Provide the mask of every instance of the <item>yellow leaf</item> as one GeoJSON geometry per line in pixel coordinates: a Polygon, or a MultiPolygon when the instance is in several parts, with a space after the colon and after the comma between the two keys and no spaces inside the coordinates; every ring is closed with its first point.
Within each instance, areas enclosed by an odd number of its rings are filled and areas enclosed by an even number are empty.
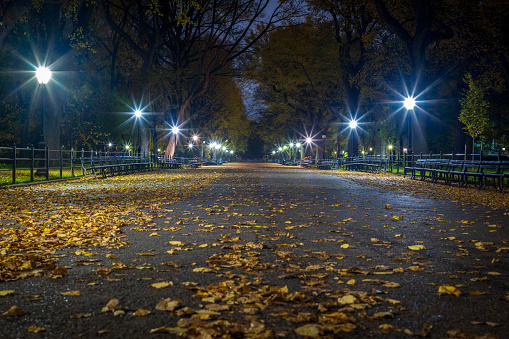
{"type": "Polygon", "coordinates": [[[178,327],[174,328],[166,327],[163,326],[163,327],[156,328],[151,330],[150,331],[151,334],[156,333],[167,333],[181,335],[188,331],[187,330],[186,328],[182,328],[178,327]]]}
{"type": "Polygon", "coordinates": [[[199,267],[194,269],[193,268],[193,272],[206,273],[210,273],[214,272],[214,270],[209,268],[203,267],[199,267]]]}
{"type": "Polygon", "coordinates": [[[5,296],[12,295],[14,294],[14,290],[3,290],[1,291],[0,292],[0,296],[5,296]]]}
{"type": "Polygon", "coordinates": [[[396,288],[400,287],[400,284],[395,282],[386,282],[388,283],[384,283],[382,286],[389,288],[396,288]]]}
{"type": "Polygon", "coordinates": [[[162,299],[156,306],[156,310],[165,311],[172,311],[181,306],[181,301],[180,299],[174,300],[173,301],[169,298],[165,299],[162,299]]]}
{"type": "Polygon", "coordinates": [[[298,335],[312,337],[316,337],[320,336],[321,332],[320,328],[315,324],[309,324],[297,328],[294,330],[298,335]]]}
{"type": "Polygon", "coordinates": [[[32,332],[35,333],[45,331],[45,329],[44,328],[40,328],[33,326],[29,326],[28,328],[28,332],[32,332]]]}
{"type": "Polygon", "coordinates": [[[22,309],[15,305],[1,315],[3,315],[23,316],[24,315],[27,313],[22,310],[22,309]]]}
{"type": "Polygon", "coordinates": [[[154,256],[154,254],[152,253],[137,253],[138,255],[143,256],[154,256]]]}
{"type": "Polygon", "coordinates": [[[203,245],[199,245],[199,247],[204,248],[204,247],[208,247],[210,245],[206,244],[201,244],[203,245]]]}
{"type": "Polygon", "coordinates": [[[399,217],[397,216],[392,216],[391,219],[393,221],[399,221],[399,217]]]}
{"type": "Polygon", "coordinates": [[[458,297],[461,295],[461,291],[455,287],[451,285],[440,285],[439,288],[439,292],[438,290],[439,295],[443,295],[448,294],[454,295],[458,297]]]}
{"type": "Polygon", "coordinates": [[[340,248],[346,248],[344,249],[349,248],[350,248],[350,245],[348,244],[344,244],[340,246],[342,247],[340,248]]]}
{"type": "Polygon", "coordinates": [[[357,298],[353,295],[345,295],[345,296],[338,298],[338,303],[343,304],[353,304],[357,302],[357,298]]]}
{"type": "Polygon", "coordinates": [[[502,274],[498,272],[489,272],[486,274],[491,275],[498,276],[502,274]]]}
{"type": "Polygon", "coordinates": [[[421,250],[426,248],[422,245],[414,245],[406,247],[411,250],[412,250],[416,251],[421,250]]]}
{"type": "Polygon", "coordinates": [[[170,287],[168,286],[173,286],[173,283],[171,282],[158,282],[160,283],[155,283],[150,285],[150,286],[158,289],[163,288],[170,287]]]}
{"type": "Polygon", "coordinates": [[[347,283],[347,285],[353,285],[351,286],[355,285],[356,281],[355,279],[350,279],[347,283]]]}
{"type": "Polygon", "coordinates": [[[143,309],[137,309],[139,310],[135,311],[134,315],[137,316],[145,316],[151,313],[149,310],[143,309]]]}
{"type": "Polygon", "coordinates": [[[61,292],[61,295],[66,296],[80,296],[81,294],[81,292],[77,290],[72,290],[74,291],[61,292]]]}
{"type": "Polygon", "coordinates": [[[489,294],[489,292],[472,291],[471,291],[470,290],[469,294],[474,295],[482,295],[489,294]]]}
{"type": "Polygon", "coordinates": [[[156,232],[152,233],[148,236],[161,236],[156,232]]]}

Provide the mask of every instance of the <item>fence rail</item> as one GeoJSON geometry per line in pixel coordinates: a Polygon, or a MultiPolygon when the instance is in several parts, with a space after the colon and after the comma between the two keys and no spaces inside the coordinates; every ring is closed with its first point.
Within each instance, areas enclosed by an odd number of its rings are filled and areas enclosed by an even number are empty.
{"type": "MultiPolygon", "coordinates": [[[[22,182],[29,182],[78,177],[86,175],[91,172],[96,173],[97,168],[106,167],[115,167],[115,165],[126,165],[126,168],[151,169],[156,167],[167,168],[196,168],[208,164],[220,164],[223,160],[210,160],[199,158],[174,157],[170,158],[161,154],[155,154],[135,153],[127,151],[114,152],[116,151],[83,150],[65,149],[51,150],[47,147],[42,148],[14,146],[10,147],[0,147],[0,186],[14,184],[22,182]]],[[[101,168],[101,173],[105,173],[101,168]]]]}

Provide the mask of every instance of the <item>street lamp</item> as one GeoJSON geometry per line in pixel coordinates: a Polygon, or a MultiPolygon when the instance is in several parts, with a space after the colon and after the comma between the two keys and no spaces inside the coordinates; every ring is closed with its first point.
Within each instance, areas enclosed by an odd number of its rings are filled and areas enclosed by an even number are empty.
{"type": "Polygon", "coordinates": [[[174,136],[174,147],[175,147],[174,151],[174,155],[176,155],[177,151],[177,135],[179,134],[180,130],[178,126],[173,126],[171,129],[171,131],[174,136]]]}
{"type": "Polygon", "coordinates": [[[141,121],[139,121],[142,115],[142,111],[138,109],[137,108],[134,112],[134,115],[136,120],[135,122],[137,126],[137,136],[138,134],[137,148],[138,156],[142,155],[141,154],[141,148],[140,127],[141,121]]]}
{"type": "MultiPolygon", "coordinates": [[[[45,111],[47,91],[46,85],[47,85],[52,76],[51,70],[47,67],[37,67],[36,70],[36,77],[38,82],[41,87],[41,136],[39,146],[40,149],[45,149],[46,145],[46,137],[45,126],[46,128],[45,119],[45,111]]],[[[44,156],[39,162],[39,166],[40,168],[36,171],[36,175],[41,176],[45,176],[48,178],[49,173],[46,169],[46,164],[44,158],[44,156]]]]}
{"type": "Polygon", "coordinates": [[[46,85],[52,77],[52,73],[50,69],[46,67],[38,67],[36,70],[36,77],[38,82],[42,87],[41,91],[43,91],[42,95],[41,116],[41,134],[42,138],[41,142],[45,145],[45,131],[44,133],[45,125],[45,110],[47,89],[46,91],[46,85]]]}
{"type": "Polygon", "coordinates": [[[358,121],[354,119],[351,119],[348,124],[350,129],[351,138],[349,140],[348,151],[348,155],[352,157],[354,157],[358,155],[358,137],[356,129],[358,126],[358,121]]]}
{"type": "Polygon", "coordinates": [[[415,98],[411,97],[406,97],[403,103],[404,106],[407,110],[407,119],[408,139],[408,149],[407,151],[409,155],[412,153],[412,143],[413,139],[412,130],[412,118],[410,114],[410,113],[414,108],[416,103],[415,98]]]}

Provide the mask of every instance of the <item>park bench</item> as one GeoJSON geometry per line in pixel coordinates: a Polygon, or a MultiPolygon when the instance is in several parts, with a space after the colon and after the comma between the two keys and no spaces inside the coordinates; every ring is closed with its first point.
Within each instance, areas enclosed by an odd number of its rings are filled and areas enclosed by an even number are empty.
{"type": "Polygon", "coordinates": [[[317,169],[322,170],[328,170],[337,169],[338,167],[338,160],[336,159],[322,159],[324,160],[319,160],[317,164],[317,169]]]}
{"type": "Polygon", "coordinates": [[[370,158],[358,157],[360,158],[355,158],[350,162],[344,164],[344,168],[347,170],[357,171],[376,172],[380,171],[382,169],[386,169],[387,163],[387,159],[377,158],[370,158]]]}
{"type": "Polygon", "coordinates": [[[89,157],[81,157],[81,163],[82,173],[86,176],[88,171],[89,172],[94,175],[98,175],[104,178],[109,175],[113,176],[133,173],[153,169],[153,163],[145,161],[139,157],[131,156],[105,156],[97,157],[91,156],[89,157]]]}
{"type": "Polygon", "coordinates": [[[503,191],[505,185],[504,180],[509,177],[509,161],[478,161],[458,160],[436,159],[418,159],[413,166],[404,167],[404,175],[410,175],[412,179],[420,178],[422,180],[429,178],[434,182],[442,181],[447,184],[457,183],[461,186],[472,184],[480,189],[485,188],[490,180],[496,190],[503,191]]]}
{"type": "Polygon", "coordinates": [[[184,163],[179,160],[181,159],[177,159],[173,158],[175,159],[171,159],[160,161],[159,163],[161,168],[164,169],[179,169],[183,168],[184,163]]]}
{"type": "Polygon", "coordinates": [[[202,165],[200,161],[197,160],[199,159],[189,159],[187,163],[188,167],[191,168],[198,168],[202,166],[200,165],[202,165]]]}
{"type": "Polygon", "coordinates": [[[301,160],[300,159],[299,163],[301,167],[309,167],[313,164],[313,160],[305,159],[301,160]]]}

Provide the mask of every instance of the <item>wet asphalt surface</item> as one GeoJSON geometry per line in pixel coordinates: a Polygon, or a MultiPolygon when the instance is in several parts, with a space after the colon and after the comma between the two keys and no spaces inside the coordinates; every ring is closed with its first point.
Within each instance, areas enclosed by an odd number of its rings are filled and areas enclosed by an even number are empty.
{"type": "MultiPolygon", "coordinates": [[[[21,317],[0,316],[0,338],[122,338],[175,337],[175,334],[150,334],[151,329],[162,327],[177,327],[179,320],[190,316],[155,309],[156,304],[163,298],[181,299],[181,306],[202,311],[208,302],[195,296],[198,287],[216,286],[223,281],[248,282],[257,289],[263,286],[287,287],[290,292],[305,292],[307,300],[273,303],[252,313],[242,310],[242,303],[237,299],[230,310],[211,319],[233,319],[244,327],[262,323],[275,336],[301,338],[293,331],[297,327],[318,321],[319,314],[336,312],[342,307],[335,302],[344,291],[362,291],[379,298],[377,304],[345,312],[354,317],[358,327],[350,332],[323,332],[324,336],[354,338],[405,338],[414,335],[441,338],[451,337],[450,330],[461,330],[472,337],[490,335],[496,338],[507,338],[509,314],[509,261],[508,257],[509,225],[507,210],[492,211],[478,205],[461,205],[445,200],[437,200],[409,192],[382,190],[312,170],[275,166],[233,165],[196,169],[220,174],[212,184],[205,186],[188,199],[161,207],[152,213],[153,223],[147,227],[132,225],[122,228],[130,245],[122,249],[97,250],[98,256],[86,258],[72,254],[70,249],[58,252],[60,265],[67,265],[69,273],[60,279],[37,277],[0,283],[0,290],[16,290],[14,295],[0,297],[0,314],[15,304],[28,314],[21,317]],[[100,310],[113,298],[117,298],[126,313],[118,316],[100,310]],[[438,295],[439,285],[454,285],[462,292],[461,296],[438,295]],[[158,282],[171,282],[170,287],[158,289],[148,286],[158,282]],[[115,269],[106,275],[97,270],[118,267],[122,262],[128,269],[115,269]],[[312,314],[302,321],[288,318],[296,314],[312,314]],[[60,292],[79,290],[80,296],[62,296],[60,292]],[[28,333],[28,326],[45,328],[41,333],[28,333]],[[225,257],[245,260],[239,265],[224,261],[225,257]],[[145,316],[134,316],[139,308],[152,312],[145,316]],[[407,247],[421,244],[425,248],[415,252],[407,247]],[[212,268],[211,272],[194,272],[196,268],[212,268]],[[382,331],[381,324],[391,324],[392,330],[382,331]],[[398,283],[400,287],[385,287],[384,282],[398,283]],[[390,312],[386,317],[374,317],[378,312],[390,312]],[[222,265],[214,264],[211,259],[222,260],[222,265]],[[400,301],[391,304],[387,299],[400,301]]],[[[245,337],[239,332],[233,337],[245,337]]]]}

